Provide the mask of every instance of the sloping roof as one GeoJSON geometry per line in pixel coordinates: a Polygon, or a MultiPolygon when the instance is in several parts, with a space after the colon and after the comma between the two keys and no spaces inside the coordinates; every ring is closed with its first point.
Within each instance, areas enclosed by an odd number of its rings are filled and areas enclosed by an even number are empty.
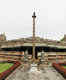
{"type": "MultiPolygon", "coordinates": [[[[41,46],[39,45],[43,45],[46,46],[44,45],[49,46],[59,47],[59,46],[64,48],[65,47],[66,49],[66,42],[53,40],[46,39],[38,37],[35,37],[35,41],[36,45],[41,46]]],[[[12,40],[10,40],[6,41],[8,40],[1,42],[0,43],[1,46],[6,46],[6,47],[10,45],[10,46],[14,46],[15,45],[16,46],[25,44],[25,46],[28,42],[28,47],[30,43],[31,45],[33,43],[32,39],[34,38],[31,37],[27,37],[29,38],[23,38],[12,40]]]]}

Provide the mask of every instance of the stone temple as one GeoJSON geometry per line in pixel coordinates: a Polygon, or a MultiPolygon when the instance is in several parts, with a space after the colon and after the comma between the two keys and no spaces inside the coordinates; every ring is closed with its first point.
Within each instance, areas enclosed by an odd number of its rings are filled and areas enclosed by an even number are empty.
{"type": "Polygon", "coordinates": [[[29,58],[37,59],[40,57],[38,56],[43,54],[44,55],[44,59],[49,62],[52,62],[56,60],[63,61],[65,61],[66,59],[66,35],[64,35],[64,37],[59,41],[46,39],[36,36],[35,31],[35,22],[36,16],[34,11],[32,18],[33,18],[33,33],[32,37],[24,38],[17,39],[11,40],[7,40],[6,35],[5,34],[1,34],[0,37],[0,56],[1,58],[0,59],[3,60],[8,60],[6,59],[10,60],[13,59],[14,60],[22,58],[25,53],[27,53],[29,58]]]}

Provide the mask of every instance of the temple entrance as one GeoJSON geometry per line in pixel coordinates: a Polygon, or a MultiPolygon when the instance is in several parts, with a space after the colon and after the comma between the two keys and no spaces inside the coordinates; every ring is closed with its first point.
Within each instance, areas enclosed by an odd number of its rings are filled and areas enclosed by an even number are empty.
{"type": "MultiPolygon", "coordinates": [[[[59,48],[53,47],[42,46],[38,46],[36,47],[35,48],[35,59],[38,59],[38,53],[42,54],[42,52],[43,50],[43,53],[52,52],[66,52],[66,49],[59,48]]],[[[33,48],[32,46],[19,46],[21,47],[17,47],[7,48],[2,48],[1,51],[12,52],[13,51],[20,52],[24,52],[25,53],[27,51],[29,57],[32,57],[33,56],[32,52],[33,48]]]]}

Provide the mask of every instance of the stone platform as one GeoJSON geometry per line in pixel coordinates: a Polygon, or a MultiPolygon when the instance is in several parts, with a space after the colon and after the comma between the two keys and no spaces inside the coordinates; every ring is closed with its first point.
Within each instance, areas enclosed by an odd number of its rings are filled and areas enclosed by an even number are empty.
{"type": "Polygon", "coordinates": [[[22,65],[11,74],[6,80],[66,80],[52,67],[40,67],[32,66],[28,64],[24,64],[22,65]]]}

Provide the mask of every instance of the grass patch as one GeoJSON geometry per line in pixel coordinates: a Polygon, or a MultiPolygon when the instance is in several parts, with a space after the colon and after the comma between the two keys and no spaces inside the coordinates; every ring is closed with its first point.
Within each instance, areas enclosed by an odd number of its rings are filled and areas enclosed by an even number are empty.
{"type": "Polygon", "coordinates": [[[12,66],[14,65],[11,63],[0,63],[0,73],[1,73],[7,70],[12,66]]]}
{"type": "Polygon", "coordinates": [[[62,66],[65,68],[66,70],[66,66],[62,66]]]}

